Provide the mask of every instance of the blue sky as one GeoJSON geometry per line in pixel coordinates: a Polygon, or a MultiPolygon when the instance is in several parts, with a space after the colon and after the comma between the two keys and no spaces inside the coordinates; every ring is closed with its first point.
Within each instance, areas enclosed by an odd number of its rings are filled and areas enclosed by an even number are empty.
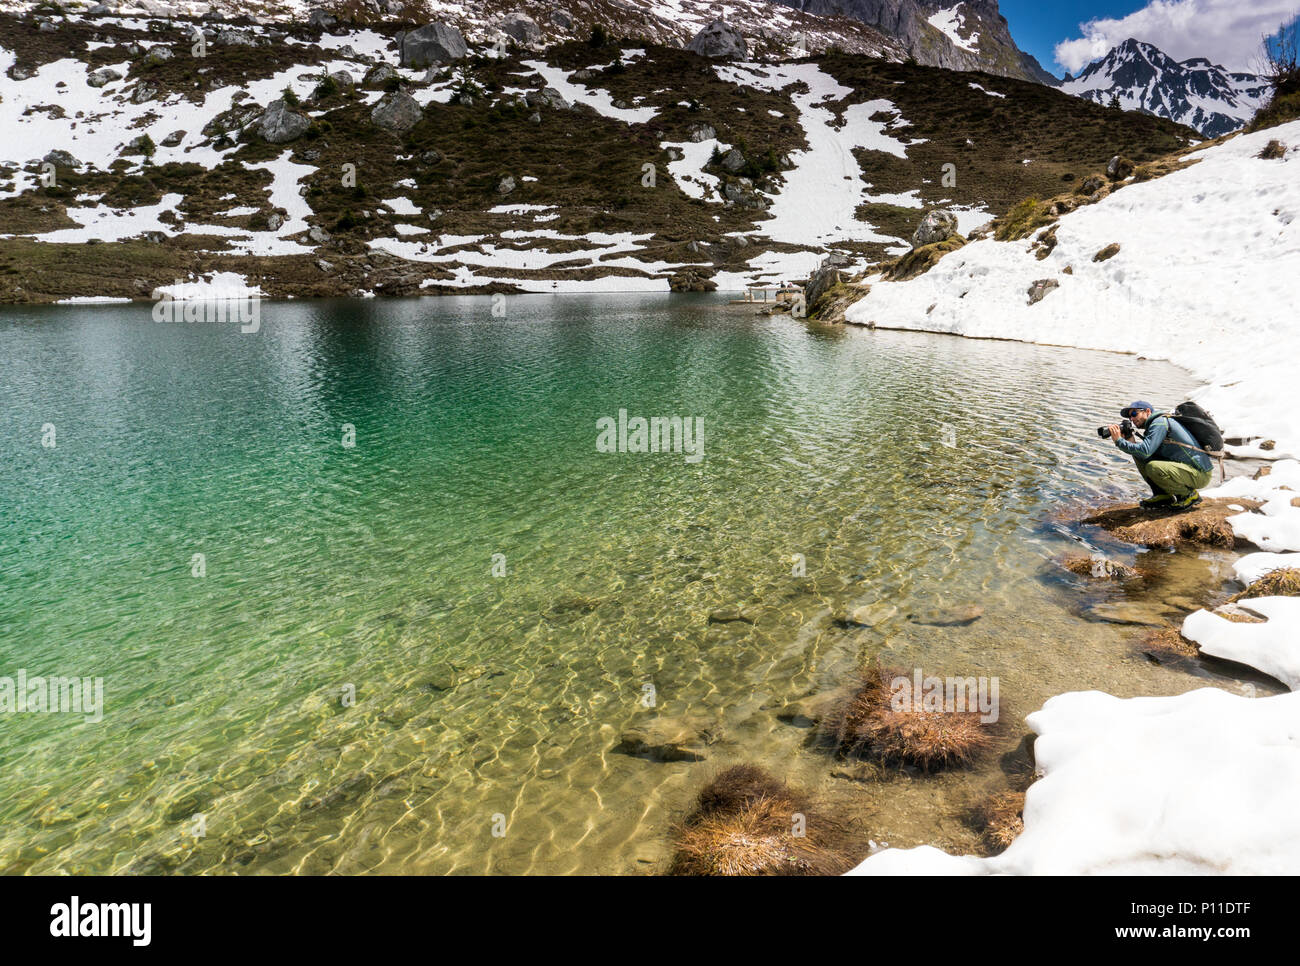
{"type": "Polygon", "coordinates": [[[1036,56],[1046,69],[1059,76],[1067,69],[1074,72],[1129,36],[1155,45],[1179,61],[1201,55],[1232,70],[1251,70],[1256,64],[1260,39],[1300,12],[1300,0],[1087,0],[1000,0],[999,5],[1018,47],[1036,56]]]}

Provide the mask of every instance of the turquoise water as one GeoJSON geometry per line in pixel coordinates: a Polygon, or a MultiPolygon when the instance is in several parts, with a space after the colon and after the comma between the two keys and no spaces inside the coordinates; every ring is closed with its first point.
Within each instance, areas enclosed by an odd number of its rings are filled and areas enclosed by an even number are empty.
{"type": "Polygon", "coordinates": [[[8,308],[0,312],[0,495],[0,672],[103,677],[106,703],[101,723],[66,714],[0,714],[0,872],[627,872],[661,867],[669,823],[712,770],[731,761],[761,760],[817,788],[830,766],[771,711],[787,700],[840,685],[860,660],[879,656],[1003,679],[1003,700],[1022,715],[1051,693],[1082,685],[1139,693],[1190,688],[1195,679],[1161,668],[1119,666],[1124,630],[1080,620],[1043,567],[1070,543],[1043,524],[1053,507],[1133,490],[1130,472],[1092,432],[1109,411],[1134,397],[1178,401],[1192,384],[1182,371],[1130,357],[914,334],[817,327],[736,313],[705,296],[509,297],[499,318],[488,298],[263,303],[261,332],[225,325],[153,323],[147,305],[8,308]],[[705,456],[596,452],[596,420],[619,413],[702,418],[705,456]],[[718,737],[706,763],[657,763],[615,752],[622,729],[653,714],[709,718],[718,737]],[[939,629],[912,618],[978,604],[984,616],[970,627],[939,629]],[[835,616],[864,603],[881,606],[876,627],[844,627],[835,616]],[[710,613],[739,606],[753,622],[709,622],[710,613]],[[641,707],[644,685],[655,686],[656,709],[641,707]]]}

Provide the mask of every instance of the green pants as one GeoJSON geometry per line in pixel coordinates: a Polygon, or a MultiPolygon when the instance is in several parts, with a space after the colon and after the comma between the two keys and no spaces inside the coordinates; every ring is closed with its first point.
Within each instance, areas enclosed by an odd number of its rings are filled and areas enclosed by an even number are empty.
{"type": "Polygon", "coordinates": [[[1143,462],[1135,460],[1141,474],[1151,487],[1154,494],[1168,493],[1180,498],[1188,495],[1207,485],[1211,479],[1211,471],[1198,469],[1186,463],[1175,461],[1151,461],[1143,462]]]}

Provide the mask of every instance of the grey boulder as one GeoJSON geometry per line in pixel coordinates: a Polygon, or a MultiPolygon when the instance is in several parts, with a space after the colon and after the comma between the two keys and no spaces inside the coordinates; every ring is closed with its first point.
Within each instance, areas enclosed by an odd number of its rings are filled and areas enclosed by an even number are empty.
{"type": "Polygon", "coordinates": [[[461,32],[455,27],[443,22],[434,22],[404,34],[401,39],[401,65],[411,67],[425,67],[431,64],[459,60],[467,56],[468,48],[461,32]]]}
{"type": "Polygon", "coordinates": [[[738,30],[719,18],[713,21],[700,30],[687,46],[688,50],[705,57],[731,59],[745,59],[747,55],[747,46],[743,36],[738,30]]]}
{"type": "Polygon", "coordinates": [[[925,214],[912,237],[912,246],[917,248],[943,241],[947,239],[956,233],[958,223],[956,217],[951,212],[940,209],[933,209],[925,214]]]}
{"type": "Polygon", "coordinates": [[[262,117],[259,126],[259,131],[263,139],[269,143],[276,144],[286,143],[300,137],[308,128],[310,121],[305,115],[293,111],[283,99],[278,99],[269,105],[262,117]]]}
{"type": "Polygon", "coordinates": [[[404,132],[415,126],[423,116],[419,103],[407,93],[396,90],[385,95],[371,111],[371,121],[381,128],[394,132],[404,132]]]}
{"type": "Polygon", "coordinates": [[[91,72],[87,76],[87,84],[93,88],[100,88],[113,81],[120,80],[123,75],[118,71],[112,68],[104,67],[91,72]]]}
{"type": "Polygon", "coordinates": [[[542,33],[541,29],[533,19],[521,12],[512,12],[503,19],[498,26],[502,33],[523,44],[532,44],[537,42],[541,39],[542,33]]]}

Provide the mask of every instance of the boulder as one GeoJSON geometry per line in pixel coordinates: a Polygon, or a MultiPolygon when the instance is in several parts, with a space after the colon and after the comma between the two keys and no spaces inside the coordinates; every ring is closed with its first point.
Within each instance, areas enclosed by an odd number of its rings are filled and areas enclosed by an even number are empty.
{"type": "Polygon", "coordinates": [[[374,124],[386,130],[399,133],[409,130],[421,120],[423,113],[418,102],[403,90],[387,93],[375,106],[371,112],[371,119],[374,124]]]}
{"type": "Polygon", "coordinates": [[[284,222],[283,217],[277,212],[272,212],[266,219],[267,230],[272,231],[278,231],[284,222]]]}
{"type": "Polygon", "coordinates": [[[1104,180],[1100,176],[1092,175],[1087,178],[1082,182],[1077,190],[1079,194],[1091,195],[1095,193],[1105,186],[1104,180]]]}
{"type": "Polygon", "coordinates": [[[566,12],[562,10],[552,10],[547,15],[549,22],[562,29],[568,30],[573,28],[574,22],[571,16],[566,12]]]}
{"type": "Polygon", "coordinates": [[[840,272],[851,264],[848,257],[838,254],[830,254],[812,273],[805,288],[804,296],[806,309],[811,312],[825,293],[840,281],[840,272]]]}
{"type": "Polygon", "coordinates": [[[159,90],[156,85],[143,81],[138,81],[130,98],[132,103],[137,105],[145,103],[154,99],[158,96],[159,90]]]}
{"type": "Polygon", "coordinates": [[[251,36],[240,31],[228,29],[225,29],[218,32],[215,39],[218,44],[225,46],[255,46],[255,41],[251,36]]]}
{"type": "Polygon", "coordinates": [[[346,70],[339,70],[329,74],[328,77],[334,81],[341,90],[351,90],[355,85],[355,81],[351,73],[346,70]]]}
{"type": "Polygon", "coordinates": [[[687,139],[689,142],[698,143],[716,138],[717,134],[715,129],[710,125],[698,121],[687,128],[687,139]]]}
{"type": "Polygon", "coordinates": [[[459,30],[449,24],[440,21],[426,25],[404,34],[400,40],[401,64],[408,67],[425,67],[431,64],[459,60],[467,56],[468,49],[463,36],[459,30]]]}
{"type": "Polygon", "coordinates": [[[49,152],[42,158],[43,162],[55,165],[56,167],[73,168],[77,168],[81,166],[81,162],[67,151],[55,149],[49,152]]]}
{"type": "Polygon", "coordinates": [[[390,65],[384,64],[380,64],[373,67],[365,74],[362,82],[363,86],[370,87],[382,87],[390,79],[397,76],[396,72],[390,65]]]}
{"type": "Polygon", "coordinates": [[[504,196],[511,194],[516,189],[517,185],[516,181],[513,176],[507,175],[500,180],[497,186],[497,193],[504,196]]]}
{"type": "Polygon", "coordinates": [[[688,44],[687,49],[699,55],[711,58],[738,59],[743,61],[747,56],[747,46],[743,36],[738,30],[720,19],[713,21],[700,30],[688,44]]]}
{"type": "Polygon", "coordinates": [[[768,202],[754,190],[752,180],[745,178],[738,178],[733,181],[729,181],[724,185],[723,194],[726,201],[732,204],[747,208],[766,209],[768,202]]]}
{"type": "Polygon", "coordinates": [[[175,147],[181,144],[186,134],[186,130],[178,130],[170,133],[160,141],[160,145],[168,147],[175,147]]]}
{"type": "Polygon", "coordinates": [[[521,12],[513,12],[505,16],[498,26],[501,32],[522,44],[530,45],[536,43],[541,39],[542,33],[541,29],[532,18],[521,12]]]}
{"type": "Polygon", "coordinates": [[[236,105],[220,113],[204,126],[201,133],[206,137],[210,138],[228,134],[237,134],[256,121],[262,114],[261,110],[255,105],[248,105],[242,106],[236,105]]]}
{"type": "Polygon", "coordinates": [[[152,65],[157,65],[162,64],[173,59],[175,55],[171,48],[163,45],[158,45],[149,49],[144,58],[144,63],[152,65]]]}
{"type": "Polygon", "coordinates": [[[1101,262],[1113,257],[1122,249],[1119,243],[1111,243],[1098,251],[1093,257],[1093,262],[1101,262]]]}
{"type": "MultiPolygon", "coordinates": [[[[113,81],[120,80],[123,75],[118,71],[112,68],[104,67],[91,72],[87,76],[87,84],[93,88],[100,88],[113,81]]],[[[16,68],[14,72],[16,76],[16,68]]]]}
{"type": "Polygon", "coordinates": [[[324,229],[318,226],[312,226],[308,233],[310,240],[319,245],[327,244],[331,238],[330,233],[324,229]]]}
{"type": "Polygon", "coordinates": [[[527,105],[534,108],[547,107],[558,110],[567,110],[571,106],[558,91],[551,87],[547,87],[539,90],[528,91],[524,99],[527,105]]]}
{"type": "Polygon", "coordinates": [[[912,244],[914,249],[946,240],[957,232],[958,224],[956,216],[950,211],[939,209],[932,209],[925,214],[912,237],[912,244]]]}
{"type": "Polygon", "coordinates": [[[308,18],[308,25],[323,30],[329,30],[337,25],[337,18],[330,12],[321,8],[314,8],[309,11],[308,18]]]}
{"type": "Polygon", "coordinates": [[[283,99],[277,99],[270,104],[260,120],[259,132],[264,140],[273,144],[287,143],[301,136],[307,129],[310,123],[309,119],[303,114],[293,111],[283,99]]]}
{"type": "Polygon", "coordinates": [[[744,168],[747,162],[742,152],[736,148],[732,148],[722,157],[719,163],[722,168],[733,174],[738,172],[744,168]]]}
{"type": "Polygon", "coordinates": [[[1107,177],[1114,181],[1124,180],[1133,175],[1135,168],[1135,164],[1129,159],[1116,155],[1108,162],[1106,170],[1107,177]]]}
{"type": "Polygon", "coordinates": [[[1033,282],[1028,291],[1028,304],[1032,305],[1040,301],[1047,294],[1052,290],[1059,287],[1059,281],[1055,279],[1041,279],[1033,282]]]}

